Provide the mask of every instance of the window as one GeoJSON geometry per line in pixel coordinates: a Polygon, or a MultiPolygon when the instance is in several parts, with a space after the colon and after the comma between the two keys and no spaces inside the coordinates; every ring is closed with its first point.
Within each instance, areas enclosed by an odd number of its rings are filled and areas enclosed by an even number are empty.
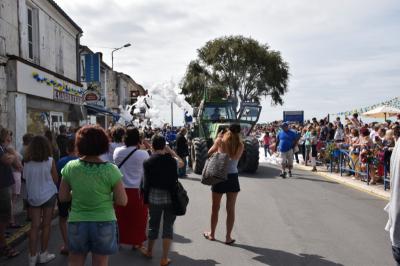
{"type": "Polygon", "coordinates": [[[34,59],[33,52],[33,11],[32,9],[28,7],[27,11],[28,19],[28,55],[29,59],[33,60],[34,59]]]}
{"type": "Polygon", "coordinates": [[[33,8],[32,6],[28,5],[27,8],[27,40],[28,46],[27,53],[28,59],[36,63],[39,63],[39,41],[38,18],[38,14],[37,9],[33,8]]]}

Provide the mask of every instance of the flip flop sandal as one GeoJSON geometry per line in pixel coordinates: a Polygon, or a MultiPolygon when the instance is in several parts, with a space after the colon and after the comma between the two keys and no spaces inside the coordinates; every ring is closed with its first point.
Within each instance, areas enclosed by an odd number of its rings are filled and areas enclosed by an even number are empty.
{"type": "Polygon", "coordinates": [[[215,239],[213,236],[212,238],[209,232],[204,232],[203,235],[206,239],[211,241],[215,241],[215,239]]]}
{"type": "Polygon", "coordinates": [[[12,258],[17,256],[21,253],[8,245],[3,247],[0,250],[0,255],[4,256],[8,258],[12,258]]]}
{"type": "Polygon", "coordinates": [[[234,244],[236,240],[234,239],[233,239],[230,241],[225,242],[226,245],[230,245],[234,244]]]}

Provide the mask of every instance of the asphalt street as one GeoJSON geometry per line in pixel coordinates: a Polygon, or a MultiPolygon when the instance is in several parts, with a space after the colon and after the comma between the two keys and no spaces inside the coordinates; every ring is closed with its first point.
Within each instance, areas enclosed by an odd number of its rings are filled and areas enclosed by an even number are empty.
{"type": "MultiPolygon", "coordinates": [[[[182,181],[190,196],[189,208],[186,216],[178,217],[175,226],[175,238],[170,256],[174,265],[273,265],[316,265],[337,266],[341,265],[374,266],[394,265],[388,234],[384,230],[387,218],[383,210],[386,201],[328,180],[306,171],[295,170],[293,178],[283,179],[279,177],[279,170],[274,166],[262,162],[256,175],[240,175],[241,191],[238,195],[236,221],[233,236],[237,242],[232,246],[228,246],[223,243],[225,234],[225,209],[221,207],[217,237],[217,241],[212,242],[205,239],[202,235],[203,231],[208,230],[211,204],[211,195],[210,188],[199,183],[200,176],[192,174],[182,181]]],[[[109,265],[159,265],[161,240],[157,244],[157,249],[152,260],[146,259],[128,247],[122,247],[119,253],[111,257],[109,265]]],[[[27,265],[27,240],[16,247],[24,253],[14,259],[0,261],[0,265],[27,265]]],[[[54,223],[50,246],[50,252],[58,252],[61,243],[57,224],[54,223]]],[[[67,266],[67,258],[58,254],[56,259],[47,265],[67,266]]],[[[92,265],[88,259],[87,265],[92,265]]]]}

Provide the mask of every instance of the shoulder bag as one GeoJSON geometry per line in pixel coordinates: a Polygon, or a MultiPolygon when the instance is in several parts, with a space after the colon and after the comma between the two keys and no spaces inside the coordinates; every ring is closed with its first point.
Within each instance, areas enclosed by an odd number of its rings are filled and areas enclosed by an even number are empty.
{"type": "Polygon", "coordinates": [[[213,154],[212,154],[210,158],[208,158],[203,169],[202,174],[202,178],[201,183],[207,185],[214,185],[227,180],[227,168],[229,160],[229,158],[227,154],[218,152],[213,154]]]}
{"type": "Polygon", "coordinates": [[[130,156],[138,150],[138,148],[135,149],[127,155],[124,159],[118,166],[118,168],[121,168],[124,163],[130,158],[130,156]]]}
{"type": "Polygon", "coordinates": [[[185,215],[188,203],[189,203],[189,198],[187,194],[187,192],[179,181],[177,181],[175,185],[174,191],[173,204],[174,214],[177,216],[181,216],[185,215]]]}

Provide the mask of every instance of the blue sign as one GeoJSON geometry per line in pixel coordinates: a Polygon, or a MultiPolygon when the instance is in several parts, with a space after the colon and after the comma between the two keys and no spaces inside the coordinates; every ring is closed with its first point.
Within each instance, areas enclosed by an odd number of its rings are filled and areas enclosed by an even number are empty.
{"type": "Polygon", "coordinates": [[[85,82],[100,82],[100,53],[96,53],[94,54],[85,54],[85,82]]]}
{"type": "Polygon", "coordinates": [[[304,111],[284,111],[283,114],[283,121],[286,122],[298,122],[303,123],[304,121],[304,111]]]}

